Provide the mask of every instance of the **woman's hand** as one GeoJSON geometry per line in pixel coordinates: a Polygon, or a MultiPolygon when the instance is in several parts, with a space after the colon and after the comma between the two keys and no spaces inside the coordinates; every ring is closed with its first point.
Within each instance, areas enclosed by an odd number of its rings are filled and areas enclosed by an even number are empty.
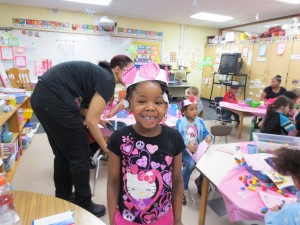
{"type": "Polygon", "coordinates": [[[99,122],[98,123],[104,127],[107,128],[107,125],[111,125],[110,121],[106,120],[99,119],[99,122]]]}

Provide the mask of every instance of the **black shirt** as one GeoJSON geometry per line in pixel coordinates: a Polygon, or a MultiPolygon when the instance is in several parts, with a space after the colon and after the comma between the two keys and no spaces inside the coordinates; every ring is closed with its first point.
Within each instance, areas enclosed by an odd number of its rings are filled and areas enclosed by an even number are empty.
{"type": "Polygon", "coordinates": [[[45,72],[39,79],[45,85],[54,93],[67,104],[73,107],[79,108],[88,108],[91,100],[95,92],[98,92],[101,97],[107,102],[114,93],[115,83],[113,74],[111,70],[102,67],[91,63],[86,61],[71,61],[58,64],[53,67],[45,72]]]}
{"type": "Polygon", "coordinates": [[[287,91],[284,87],[280,87],[280,89],[278,93],[274,93],[272,90],[272,88],[273,87],[269,86],[265,88],[264,91],[266,93],[266,97],[264,98],[268,99],[272,98],[276,98],[283,94],[283,93],[287,91]]]}
{"type": "Polygon", "coordinates": [[[282,131],[280,123],[280,114],[275,112],[271,116],[267,121],[264,121],[264,125],[262,129],[261,130],[262,133],[274,134],[281,135],[282,133],[282,131]]]}

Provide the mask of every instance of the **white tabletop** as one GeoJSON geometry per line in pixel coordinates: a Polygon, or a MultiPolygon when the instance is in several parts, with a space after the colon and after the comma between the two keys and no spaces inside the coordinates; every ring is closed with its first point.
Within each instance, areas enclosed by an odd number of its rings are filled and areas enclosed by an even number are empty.
{"type": "Polygon", "coordinates": [[[218,150],[220,148],[227,148],[236,149],[237,143],[232,143],[228,144],[223,144],[211,145],[199,162],[196,164],[196,168],[207,177],[210,182],[216,186],[218,186],[222,180],[226,175],[235,165],[235,158],[241,158],[241,154],[240,150],[236,150],[234,155],[218,150]]]}

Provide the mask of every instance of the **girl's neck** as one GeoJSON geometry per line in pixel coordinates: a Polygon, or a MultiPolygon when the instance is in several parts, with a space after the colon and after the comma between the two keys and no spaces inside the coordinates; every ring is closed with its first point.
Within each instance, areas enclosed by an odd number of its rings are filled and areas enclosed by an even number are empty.
{"type": "Polygon", "coordinates": [[[275,111],[283,114],[283,112],[280,108],[275,111]]]}
{"type": "Polygon", "coordinates": [[[154,137],[160,134],[162,129],[162,127],[159,123],[156,127],[150,129],[146,129],[141,126],[137,124],[135,124],[132,126],[136,133],[137,133],[142,136],[147,137],[154,137]]]}
{"type": "Polygon", "coordinates": [[[278,92],[280,88],[280,86],[276,86],[278,87],[273,87],[272,90],[276,92],[278,92]]]}
{"type": "Polygon", "coordinates": [[[192,118],[186,117],[186,118],[189,123],[193,123],[194,121],[194,119],[192,118]]]}

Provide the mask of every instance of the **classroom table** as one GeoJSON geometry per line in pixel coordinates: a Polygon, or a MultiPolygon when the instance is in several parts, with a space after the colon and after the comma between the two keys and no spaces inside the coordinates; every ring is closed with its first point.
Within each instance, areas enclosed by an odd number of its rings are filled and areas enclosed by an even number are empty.
{"type": "Polygon", "coordinates": [[[38,193],[16,190],[14,190],[13,193],[14,202],[16,210],[20,218],[23,225],[28,225],[32,224],[32,221],[38,219],[72,210],[74,212],[74,216],[75,224],[82,225],[106,225],[100,219],[92,214],[86,210],[74,204],[56,197],[38,193]]]}
{"type": "MultiPolygon", "coordinates": [[[[242,159],[242,153],[247,153],[247,144],[252,144],[255,142],[238,142],[240,143],[220,144],[210,146],[198,163],[197,162],[196,167],[203,176],[202,192],[200,201],[198,225],[205,225],[206,210],[209,191],[209,184],[211,183],[216,186],[224,201],[230,222],[255,220],[258,221],[263,221],[264,217],[260,210],[264,207],[264,205],[259,196],[258,191],[242,190],[240,188],[243,184],[239,177],[250,174],[244,167],[238,167],[235,162],[235,158],[242,159]],[[233,150],[232,154],[228,154],[228,149],[233,150]],[[250,200],[252,204],[249,204],[250,200]]],[[[268,194],[281,195],[270,190],[266,190],[268,194]]]]}
{"type": "Polygon", "coordinates": [[[259,108],[243,107],[238,105],[238,104],[221,101],[219,104],[220,106],[221,107],[239,115],[240,119],[240,122],[238,132],[238,137],[240,140],[241,136],[243,127],[243,120],[245,116],[252,116],[254,115],[263,118],[266,113],[266,108],[259,108]]]}

